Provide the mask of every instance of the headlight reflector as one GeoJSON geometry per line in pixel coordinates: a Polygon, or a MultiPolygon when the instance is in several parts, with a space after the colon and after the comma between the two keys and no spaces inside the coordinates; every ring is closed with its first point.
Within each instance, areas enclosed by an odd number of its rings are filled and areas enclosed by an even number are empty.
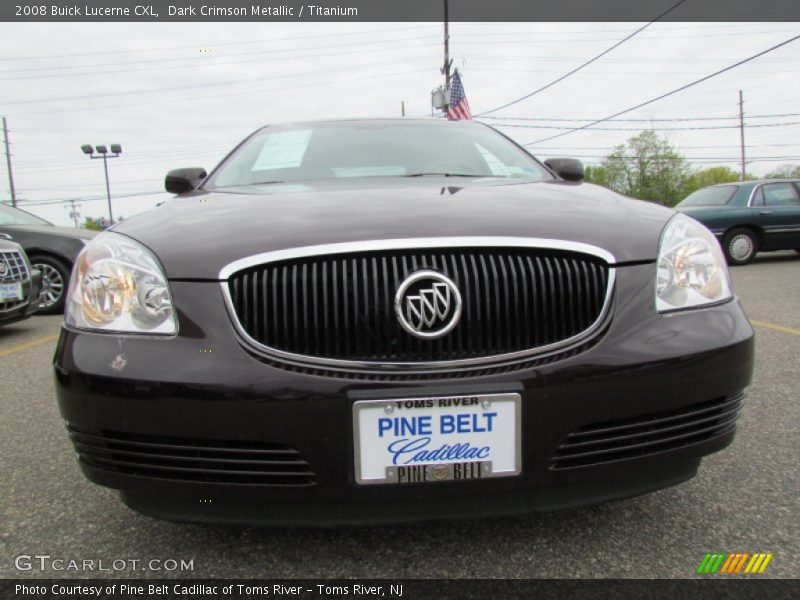
{"type": "Polygon", "coordinates": [[[718,242],[712,233],[699,222],[683,214],[677,214],[669,221],[662,234],[657,264],[656,291],[656,308],[658,312],[663,312],[718,303],[733,297],[727,265],[718,242]]]}
{"type": "Polygon", "coordinates": [[[137,242],[125,236],[109,232],[104,232],[91,240],[79,255],[71,276],[64,319],[67,324],[78,328],[117,332],[174,335],[177,331],[170,291],[164,274],[155,256],[146,248],[137,242]]]}

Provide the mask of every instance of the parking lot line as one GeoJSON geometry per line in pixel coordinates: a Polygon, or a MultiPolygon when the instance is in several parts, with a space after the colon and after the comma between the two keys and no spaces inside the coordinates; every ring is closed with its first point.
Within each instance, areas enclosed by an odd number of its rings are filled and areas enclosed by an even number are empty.
{"type": "Polygon", "coordinates": [[[756,326],[775,330],[791,334],[800,336],[800,329],[785,326],[773,323],[766,321],[756,320],[750,319],[751,324],[756,326]]]}
{"type": "Polygon", "coordinates": [[[25,343],[12,346],[8,348],[0,349],[0,357],[3,357],[20,352],[49,342],[56,341],[60,335],[53,335],[35,339],[25,343]]]}

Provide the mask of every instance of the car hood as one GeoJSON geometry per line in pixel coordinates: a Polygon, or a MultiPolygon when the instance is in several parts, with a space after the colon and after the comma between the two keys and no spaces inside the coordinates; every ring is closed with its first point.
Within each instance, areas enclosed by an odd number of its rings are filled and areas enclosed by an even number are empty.
{"type": "Polygon", "coordinates": [[[51,225],[18,225],[13,226],[8,226],[23,231],[33,233],[39,233],[47,235],[51,235],[73,239],[81,239],[85,240],[90,239],[99,233],[98,231],[51,225]]]}
{"type": "Polygon", "coordinates": [[[709,206],[686,206],[685,207],[677,206],[676,205],[675,210],[683,214],[696,218],[699,216],[715,213],[728,208],[727,206],[709,206]]]}
{"type": "Polygon", "coordinates": [[[374,182],[351,182],[332,186],[278,185],[201,192],[172,199],[163,205],[117,225],[113,230],[142,242],[160,258],[169,279],[219,279],[221,269],[236,260],[261,253],[322,244],[431,237],[498,236],[542,238],[579,242],[596,246],[612,254],[617,263],[655,260],[661,230],[674,212],[659,205],[630,199],[598,186],[560,182],[515,183],[425,177],[414,180],[405,179],[374,182]]]}

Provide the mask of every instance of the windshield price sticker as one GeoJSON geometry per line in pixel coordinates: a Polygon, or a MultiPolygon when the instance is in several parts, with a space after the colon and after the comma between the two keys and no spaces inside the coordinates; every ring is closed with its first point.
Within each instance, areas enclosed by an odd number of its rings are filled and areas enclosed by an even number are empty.
{"type": "Polygon", "coordinates": [[[520,444],[520,395],[507,393],[355,402],[353,407],[356,481],[360,484],[392,483],[396,484],[419,483],[454,480],[477,480],[494,477],[518,475],[521,471],[520,444]]]}

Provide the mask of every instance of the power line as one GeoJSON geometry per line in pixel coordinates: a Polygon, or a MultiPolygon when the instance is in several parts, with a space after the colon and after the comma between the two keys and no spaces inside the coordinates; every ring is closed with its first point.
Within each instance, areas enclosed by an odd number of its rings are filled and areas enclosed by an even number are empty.
{"type": "MultiPolygon", "coordinates": [[[[607,150],[614,149],[610,146],[566,146],[559,148],[550,148],[549,150],[539,149],[538,154],[544,154],[547,152],[562,152],[572,150],[607,150]]],[[[739,144],[733,145],[696,146],[680,146],[679,150],[690,149],[720,149],[739,148],[739,144]]],[[[748,148],[786,147],[791,147],[800,146],[800,142],[794,143],[786,143],[766,144],[754,145],[748,144],[748,148]]]]}
{"type": "MultiPolygon", "coordinates": [[[[657,161],[688,160],[686,161],[728,161],[739,162],[740,158],[730,157],[688,157],[680,155],[676,155],[673,157],[647,157],[609,154],[610,155],[592,155],[570,154],[570,157],[577,158],[594,158],[607,160],[611,161],[616,160],[634,160],[657,161]]],[[[796,160],[800,159],[800,155],[784,155],[782,156],[762,156],[750,157],[748,162],[790,160],[796,160]]],[[[537,153],[543,156],[549,156],[553,153],[537,153]]]]}
{"type": "MultiPolygon", "coordinates": [[[[738,115],[727,117],[693,117],[671,118],[650,118],[628,119],[606,119],[610,122],[668,122],[729,120],[739,120],[738,115]]],[[[551,122],[590,122],[594,120],[590,118],[560,118],[538,117],[516,117],[486,116],[485,119],[498,120],[528,121],[551,122]]],[[[800,116],[800,113],[779,113],[776,114],[749,115],[748,119],[761,118],[776,118],[800,116]]]]}
{"type": "MultiPolygon", "coordinates": [[[[642,62],[655,63],[680,63],[689,62],[693,64],[702,63],[713,63],[732,60],[732,58],[726,57],[693,57],[689,58],[677,57],[662,58],[658,57],[653,58],[647,57],[638,57],[634,58],[608,58],[603,62],[616,63],[638,63],[642,62]]],[[[476,54],[468,53],[463,55],[470,59],[513,60],[522,60],[534,62],[567,62],[581,59],[583,57],[571,56],[549,56],[539,55],[535,56],[500,54],[476,54]]],[[[773,58],[762,61],[765,63],[794,63],[796,60],[785,58],[773,58]]]]}
{"type": "MultiPolygon", "coordinates": [[[[267,62],[279,62],[283,64],[295,59],[334,58],[351,54],[364,54],[364,49],[359,49],[345,52],[313,54],[290,58],[284,57],[263,57],[251,60],[238,60],[219,62],[206,62],[211,59],[204,59],[203,63],[190,65],[182,64],[151,66],[135,69],[130,68],[93,71],[74,72],[70,73],[59,70],[54,73],[26,76],[8,76],[0,78],[0,81],[45,79],[77,77],[91,77],[97,75],[107,75],[120,74],[129,75],[130,73],[160,71],[165,70],[210,68],[233,65],[239,66],[254,63],[261,65],[267,62]]],[[[430,54],[406,57],[402,60],[388,61],[384,64],[393,64],[415,60],[430,59],[430,54]]],[[[369,52],[380,52],[390,50],[400,49],[400,46],[388,46],[384,48],[369,49],[369,52]]],[[[328,70],[345,70],[362,67],[367,65],[359,63],[351,66],[328,70]]],[[[415,45],[416,48],[435,46],[435,43],[415,45]]],[[[286,75],[271,75],[270,78],[282,77],[286,75]]]]}
{"type": "MultiPolygon", "coordinates": [[[[134,166],[152,165],[156,163],[160,163],[167,159],[186,157],[217,156],[221,157],[228,153],[231,149],[233,145],[228,145],[223,148],[217,149],[211,149],[207,151],[179,151],[148,154],[126,153],[131,158],[125,162],[125,167],[134,166]]],[[[92,169],[92,166],[85,164],[85,161],[74,160],[70,159],[58,161],[54,160],[46,160],[48,171],[69,170],[85,170],[92,169]]],[[[29,161],[22,166],[18,167],[18,171],[29,171],[34,170],[41,173],[42,166],[41,162],[29,161]]]]}
{"type": "Polygon", "coordinates": [[[495,108],[476,115],[478,117],[502,110],[529,98],[547,89],[560,82],[600,59],[601,58],[629,40],[645,29],[671,12],[687,0],[679,0],[678,2],[662,13],[650,22],[639,28],[601,53],[597,55],[570,71],[558,78],[530,93],[518,99],[495,108]]]}
{"type": "MultiPolygon", "coordinates": [[[[82,183],[78,184],[67,185],[61,184],[50,187],[38,187],[34,188],[24,187],[19,190],[25,192],[38,191],[46,191],[63,189],[68,188],[90,188],[95,186],[91,183],[82,183]]],[[[146,178],[129,180],[115,181],[115,186],[123,184],[134,183],[152,182],[160,178],[148,177],[150,178],[146,178]]]]}
{"type": "MultiPolygon", "coordinates": [[[[198,95],[190,96],[183,95],[178,98],[159,99],[151,101],[111,105],[74,107],[65,109],[56,109],[18,113],[14,113],[14,116],[20,116],[79,112],[89,110],[95,111],[134,107],[139,107],[156,104],[161,105],[169,103],[194,102],[200,100],[215,99],[227,97],[242,97],[242,91],[202,96],[198,95]]],[[[320,82],[260,90],[248,92],[248,96],[258,95],[326,85],[334,85],[381,78],[388,78],[430,71],[427,67],[403,71],[393,71],[382,74],[320,82]]]]}
{"type": "MultiPolygon", "coordinates": [[[[198,56],[168,59],[154,59],[123,62],[115,62],[97,63],[88,65],[56,66],[40,67],[0,71],[0,74],[15,73],[23,73],[39,71],[54,71],[61,72],[66,69],[79,69],[103,67],[128,67],[132,65],[148,65],[153,64],[162,65],[167,60],[171,62],[182,61],[181,67],[195,67],[199,61],[208,63],[216,58],[233,58],[242,56],[246,57],[265,54],[273,55],[290,53],[295,54],[292,58],[285,57],[263,58],[253,61],[241,61],[245,62],[257,62],[297,60],[325,56],[350,54],[363,52],[365,46],[380,45],[387,47],[375,48],[369,48],[370,52],[408,48],[407,42],[417,42],[425,40],[436,40],[437,36],[419,37],[386,39],[317,46],[274,49],[225,54],[216,57],[198,56]],[[322,54],[297,55],[298,51],[328,50],[322,54]],[[333,53],[329,50],[356,46],[358,50],[333,53]]],[[[436,43],[428,44],[414,44],[414,47],[421,47],[439,45],[436,43]]]]}
{"type": "Polygon", "coordinates": [[[526,145],[533,145],[568,135],[577,131],[583,130],[598,124],[623,115],[680,92],[735,68],[797,40],[800,39],[800,35],[788,39],[767,49],[704,77],[634,106],[609,116],[592,122],[577,128],[558,134],[532,142],[526,145]]]}
{"type": "MultiPolygon", "coordinates": [[[[716,126],[674,127],[645,127],[645,130],[664,131],[716,130],[729,129],[738,129],[740,125],[718,125],[716,126]]],[[[518,128],[533,129],[545,129],[568,130],[569,133],[586,127],[576,128],[567,126],[545,125],[534,125],[498,123],[493,126],[498,127],[518,128]]],[[[750,128],[760,128],[775,127],[792,126],[800,124],[800,120],[791,122],[771,123],[764,123],[747,125],[750,128]]],[[[591,130],[596,131],[642,131],[642,127],[618,127],[614,128],[604,127],[598,127],[591,130]]]]}
{"type": "MultiPolygon", "coordinates": [[[[372,40],[322,46],[283,48],[224,54],[219,56],[196,56],[139,60],[124,62],[34,67],[19,69],[2,70],[0,74],[15,73],[25,73],[33,71],[56,71],[52,76],[66,76],[65,69],[75,69],[160,63],[167,61],[200,61],[204,62],[217,58],[227,58],[239,56],[251,56],[255,54],[271,54],[374,44],[384,44],[390,42],[402,42],[435,39],[436,35],[419,37],[372,40]]],[[[502,44],[560,43],[609,41],[614,38],[564,39],[563,35],[567,33],[600,33],[592,31],[583,32],[537,32],[536,35],[555,34],[562,36],[555,40],[532,40],[528,37],[518,40],[508,40],[509,34],[504,32],[491,33],[479,32],[464,33],[463,36],[480,36],[484,40],[460,42],[464,45],[486,43],[487,36],[503,36],[500,41],[489,40],[489,43],[502,44]]],[[[202,45],[211,47],[261,44],[327,37],[332,35],[321,35],[263,40],[256,40],[215,44],[197,44],[148,50],[142,49],[113,52],[104,52],[104,55],[124,54],[175,49],[197,48],[202,45]]],[[[777,30],[682,36],[652,36],[641,39],[678,39],[688,37],[727,37],[732,35],[784,33],[788,30],[777,30]]],[[[20,57],[0,60],[26,60],[53,59],[97,55],[93,53],[78,53],[76,54],[44,55],[36,57],[20,57]]],[[[383,30],[372,32],[357,32],[352,35],[361,35],[372,33],[403,31],[407,29],[383,30]]],[[[312,58],[312,55],[293,56],[292,59],[312,58]]],[[[154,69],[177,68],[174,66],[154,67],[154,69]]],[[[11,77],[5,79],[30,79],[26,77],[11,77]]],[[[624,32],[625,30],[609,30],[608,32],[624,32]]],[[[90,75],[87,71],[76,75],[90,75]]],[[[200,64],[195,66],[212,66],[200,64]]],[[[421,28],[406,28],[412,30],[421,28]]],[[[104,71],[104,73],[117,71],[104,71]]]]}
{"type": "MultiPolygon", "coordinates": [[[[653,70],[641,71],[627,70],[621,71],[593,69],[582,74],[586,77],[616,77],[645,76],[652,77],[659,76],[690,76],[697,73],[685,69],[680,71],[657,71],[653,70]]],[[[533,73],[537,75],[548,73],[562,73],[561,69],[556,70],[537,68],[505,68],[493,66],[489,67],[477,67],[472,63],[469,69],[470,73],[490,73],[495,75],[502,72],[506,72],[519,74],[524,73],[533,73]]],[[[739,71],[740,75],[765,76],[780,76],[800,73],[800,70],[781,68],[777,70],[763,70],[739,71]]]]}
{"type": "MultiPolygon", "coordinates": [[[[683,26],[671,27],[672,22],[660,23],[660,27],[655,30],[662,32],[687,31],[694,31],[710,29],[717,30],[728,30],[736,28],[748,28],[766,26],[772,26],[777,23],[763,22],[721,22],[702,24],[692,24],[688,27],[683,26]]],[[[571,34],[626,33],[631,30],[623,29],[615,29],[601,30],[587,29],[567,31],[560,30],[550,31],[531,31],[530,28],[524,30],[508,32],[506,33],[525,35],[529,34],[542,35],[560,35],[571,34]]],[[[457,36],[481,34],[485,33],[487,23],[479,23],[480,31],[473,32],[459,31],[457,36]]],[[[476,23],[463,22],[459,23],[460,27],[468,27],[476,23]]],[[[735,36],[741,32],[733,32],[735,36]]],[[[756,31],[752,33],[763,33],[760,31],[756,31]]],[[[597,23],[589,23],[589,25],[593,25],[597,23]]],[[[499,36],[504,32],[498,32],[499,36]]],[[[684,22],[683,25],[688,24],[684,22]]]]}
{"type": "MultiPolygon", "coordinates": [[[[72,200],[84,202],[106,200],[106,196],[94,196],[90,197],[75,197],[55,199],[47,199],[40,201],[27,201],[22,204],[22,208],[27,207],[60,204],[72,200]]],[[[112,196],[112,199],[145,196],[149,195],[162,194],[167,193],[163,190],[155,190],[157,191],[137,192],[122,194],[116,194],[112,196]]]]}
{"type": "MultiPolygon", "coordinates": [[[[245,79],[201,83],[168,87],[139,90],[131,90],[74,96],[54,97],[27,99],[3,102],[7,105],[32,104],[114,97],[167,92],[201,88],[239,85],[253,83],[261,83],[265,80],[263,74],[262,76],[245,79]]],[[[406,57],[387,61],[381,61],[331,69],[327,68],[301,72],[295,72],[278,75],[273,75],[268,78],[272,79],[295,78],[310,75],[325,74],[351,70],[355,68],[363,69],[381,67],[394,64],[411,62],[415,59],[406,57]]],[[[431,56],[425,57],[414,57],[426,60],[431,60],[431,56]]]]}
{"type": "MultiPolygon", "coordinates": [[[[342,33],[331,33],[305,36],[294,36],[283,38],[275,38],[267,40],[256,40],[229,42],[220,42],[163,47],[110,51],[103,51],[103,55],[114,55],[189,49],[195,49],[202,47],[230,46],[260,44],[307,39],[314,39],[332,37],[341,37],[342,33]]],[[[6,62],[24,60],[37,60],[80,57],[98,55],[94,50],[90,52],[66,54],[61,53],[56,54],[20,57],[6,57],[0,58],[0,62],[6,62]]],[[[435,25],[420,26],[374,30],[359,32],[348,32],[347,36],[390,33],[400,31],[426,29],[435,27],[435,25]]]]}
{"type": "MultiPolygon", "coordinates": [[[[342,37],[342,32],[301,36],[293,36],[280,38],[226,42],[207,42],[183,45],[104,51],[103,55],[113,55],[136,54],[154,52],[165,52],[175,50],[196,49],[200,47],[221,47],[255,45],[287,41],[336,37],[342,37]]],[[[0,58],[0,62],[11,62],[29,60],[43,60],[73,58],[87,56],[96,56],[96,51],[66,54],[62,53],[42,55],[0,58]]],[[[693,31],[703,29],[725,29],[758,25],[760,23],[730,23],[688,27],[664,28],[664,32],[681,31],[693,31]]],[[[393,33],[400,31],[409,31],[434,29],[436,25],[399,28],[390,28],[374,30],[346,32],[348,36],[393,33]]],[[[535,32],[536,35],[552,35],[557,36],[583,34],[612,33],[624,33],[628,30],[615,29],[611,30],[586,30],[535,32]]],[[[493,35],[530,35],[530,31],[498,32],[493,35]]],[[[760,31],[719,34],[718,35],[734,35],[772,33],[760,31]]],[[[486,35],[484,31],[478,32],[461,32],[458,36],[465,36],[486,35]]],[[[715,34],[703,34],[704,37],[715,34]]]]}

